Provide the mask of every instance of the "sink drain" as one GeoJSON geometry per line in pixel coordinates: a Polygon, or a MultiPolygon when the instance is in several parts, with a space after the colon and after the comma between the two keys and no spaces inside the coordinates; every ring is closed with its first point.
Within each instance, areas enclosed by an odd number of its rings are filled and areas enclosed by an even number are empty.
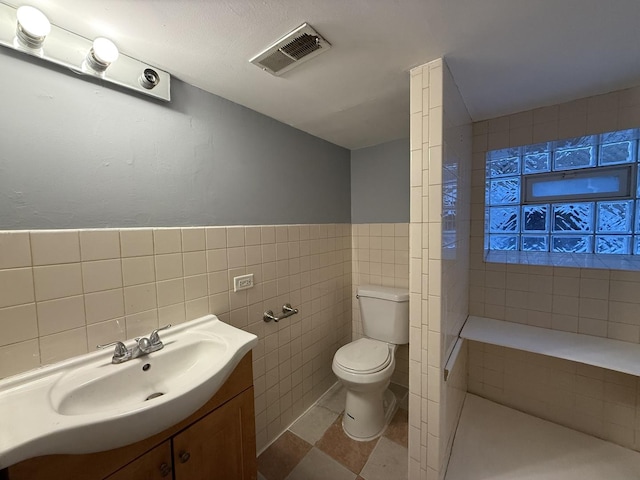
{"type": "Polygon", "coordinates": [[[146,401],[159,397],[165,394],[161,392],[157,392],[149,395],[145,400],[146,401]]]}

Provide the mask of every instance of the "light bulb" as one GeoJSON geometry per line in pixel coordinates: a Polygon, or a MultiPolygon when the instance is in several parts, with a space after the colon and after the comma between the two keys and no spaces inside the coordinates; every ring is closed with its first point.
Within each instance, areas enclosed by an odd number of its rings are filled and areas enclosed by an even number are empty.
{"type": "Polygon", "coordinates": [[[51,31],[51,24],[45,15],[39,10],[30,6],[22,6],[17,9],[17,24],[16,35],[20,43],[24,46],[31,48],[40,48],[46,37],[51,31]]]}
{"type": "Polygon", "coordinates": [[[112,41],[108,39],[103,37],[99,37],[94,40],[93,45],[94,55],[100,62],[109,64],[115,62],[118,58],[119,52],[116,46],[112,41]]]}
{"type": "Polygon", "coordinates": [[[119,56],[119,52],[115,44],[109,39],[103,37],[99,37],[94,40],[93,45],[86,58],[87,62],[92,69],[98,72],[104,72],[109,66],[109,65],[117,60],[119,56]]]}

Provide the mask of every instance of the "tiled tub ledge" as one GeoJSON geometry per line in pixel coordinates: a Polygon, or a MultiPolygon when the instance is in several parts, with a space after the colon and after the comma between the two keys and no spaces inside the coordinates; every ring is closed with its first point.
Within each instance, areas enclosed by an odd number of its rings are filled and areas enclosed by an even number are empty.
{"type": "Polygon", "coordinates": [[[484,258],[486,263],[512,264],[577,268],[635,271],[640,271],[640,255],[605,255],[569,253],[541,252],[503,251],[485,251],[484,258]]]}
{"type": "Polygon", "coordinates": [[[581,363],[633,375],[640,376],[640,345],[621,341],[581,334],[553,330],[483,317],[469,316],[460,334],[460,338],[526,351],[581,363]]]}

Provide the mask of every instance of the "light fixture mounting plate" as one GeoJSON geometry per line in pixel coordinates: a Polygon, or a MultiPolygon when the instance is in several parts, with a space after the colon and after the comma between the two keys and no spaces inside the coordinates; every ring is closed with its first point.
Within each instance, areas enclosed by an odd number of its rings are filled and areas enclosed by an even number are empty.
{"type": "Polygon", "coordinates": [[[23,46],[16,38],[17,14],[17,9],[12,6],[0,2],[0,45],[70,69],[76,73],[90,77],[96,77],[108,83],[114,84],[164,101],[170,101],[170,74],[127,55],[120,53],[116,61],[112,62],[104,72],[96,71],[86,64],[86,56],[93,46],[93,41],[52,24],[50,30],[40,48],[31,48],[23,46]],[[147,69],[153,70],[158,76],[157,84],[151,89],[145,87],[140,83],[140,78],[147,69]]]}

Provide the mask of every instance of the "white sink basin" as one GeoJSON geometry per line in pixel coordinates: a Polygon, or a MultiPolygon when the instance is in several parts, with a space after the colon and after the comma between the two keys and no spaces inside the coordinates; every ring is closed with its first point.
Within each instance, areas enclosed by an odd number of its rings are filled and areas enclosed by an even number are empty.
{"type": "Polygon", "coordinates": [[[154,355],[148,355],[122,363],[116,369],[109,363],[92,363],[69,371],[60,377],[52,386],[50,393],[51,405],[56,412],[63,415],[79,415],[133,409],[140,406],[145,402],[173,392],[186,392],[206,378],[214,371],[221,370],[226,344],[215,338],[205,338],[199,333],[185,331],[180,337],[179,342],[164,341],[165,348],[154,355]]]}
{"type": "Polygon", "coordinates": [[[162,331],[163,349],[121,364],[111,364],[112,349],[95,352],[0,381],[0,469],[28,458],[49,454],[81,454],[117,448],[151,436],[177,423],[197,410],[219,389],[242,358],[258,341],[256,336],[223,323],[212,314],[162,331]]]}

